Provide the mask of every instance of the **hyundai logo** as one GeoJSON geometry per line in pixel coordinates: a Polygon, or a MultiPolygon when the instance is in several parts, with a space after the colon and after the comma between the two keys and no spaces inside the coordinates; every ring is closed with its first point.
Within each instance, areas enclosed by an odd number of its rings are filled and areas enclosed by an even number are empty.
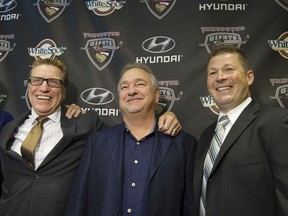
{"type": "Polygon", "coordinates": [[[162,53],[167,52],[171,50],[175,47],[175,41],[172,39],[168,37],[164,36],[156,36],[145,40],[142,44],[142,48],[146,51],[152,53],[162,53]]]}
{"type": "Polygon", "coordinates": [[[102,88],[90,88],[88,89],[87,89],[81,93],[81,99],[85,102],[92,105],[102,105],[110,103],[114,98],[114,94],[110,91],[106,89],[102,88]]]}

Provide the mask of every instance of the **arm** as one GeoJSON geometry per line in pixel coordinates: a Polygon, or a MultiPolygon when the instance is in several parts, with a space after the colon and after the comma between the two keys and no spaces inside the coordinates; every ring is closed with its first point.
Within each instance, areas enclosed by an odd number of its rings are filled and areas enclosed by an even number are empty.
{"type": "Polygon", "coordinates": [[[288,114],[281,117],[276,121],[271,120],[266,126],[267,127],[267,135],[270,135],[271,139],[267,138],[266,142],[267,150],[268,154],[266,153],[272,172],[274,179],[274,186],[276,197],[275,203],[277,201],[278,210],[277,208],[278,215],[286,215],[288,211],[288,180],[287,182],[288,176],[288,159],[287,155],[288,151],[288,137],[287,133],[288,129],[288,114]],[[268,131],[270,129],[270,134],[268,131]]]}
{"type": "Polygon", "coordinates": [[[181,129],[181,125],[178,120],[175,114],[171,112],[166,112],[161,116],[159,117],[158,126],[160,132],[164,132],[163,133],[168,135],[175,136],[179,133],[181,129]]]}

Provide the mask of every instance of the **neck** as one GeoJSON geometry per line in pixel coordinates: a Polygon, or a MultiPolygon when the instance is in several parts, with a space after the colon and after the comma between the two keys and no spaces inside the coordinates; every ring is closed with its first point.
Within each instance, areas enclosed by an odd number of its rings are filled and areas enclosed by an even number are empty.
{"type": "Polygon", "coordinates": [[[123,117],[125,123],[127,127],[137,140],[139,140],[144,137],[151,133],[151,132],[155,125],[155,121],[156,121],[154,114],[153,116],[145,116],[141,117],[135,116],[135,114],[132,115],[134,116],[127,116],[123,117]]]}

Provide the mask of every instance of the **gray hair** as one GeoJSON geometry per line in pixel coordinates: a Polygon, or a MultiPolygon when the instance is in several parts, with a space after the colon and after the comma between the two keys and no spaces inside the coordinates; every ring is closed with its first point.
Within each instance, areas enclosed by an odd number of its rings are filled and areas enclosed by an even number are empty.
{"type": "Polygon", "coordinates": [[[127,63],[122,69],[119,77],[117,89],[118,89],[118,92],[120,92],[120,81],[122,77],[125,73],[127,71],[134,68],[138,68],[144,70],[150,78],[152,85],[154,90],[157,90],[159,87],[158,81],[153,72],[148,66],[142,63],[127,63]]]}

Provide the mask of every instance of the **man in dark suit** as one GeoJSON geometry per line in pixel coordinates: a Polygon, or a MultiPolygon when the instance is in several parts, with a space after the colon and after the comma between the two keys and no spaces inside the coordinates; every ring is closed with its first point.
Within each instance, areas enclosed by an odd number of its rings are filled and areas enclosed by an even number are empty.
{"type": "Polygon", "coordinates": [[[158,132],[155,115],[155,108],[159,98],[158,82],[147,65],[136,63],[131,65],[129,64],[123,68],[118,85],[119,101],[124,121],[120,124],[93,134],[89,138],[85,147],[66,210],[65,216],[111,216],[115,215],[162,216],[193,216],[193,191],[192,186],[194,153],[196,149],[196,138],[182,131],[175,137],[167,136],[158,132]]]}
{"type": "Polygon", "coordinates": [[[0,109],[0,132],[2,128],[7,122],[8,122],[13,120],[13,116],[9,113],[5,111],[0,109]]]}
{"type": "Polygon", "coordinates": [[[224,115],[228,116],[229,122],[225,127],[224,138],[218,154],[215,159],[209,175],[207,162],[212,161],[212,136],[218,137],[218,129],[215,135],[216,122],[212,123],[202,134],[199,140],[196,155],[194,182],[195,197],[195,211],[197,216],[281,216],[288,215],[288,109],[258,104],[251,99],[249,87],[254,81],[254,73],[249,67],[247,58],[241,50],[232,46],[219,46],[210,55],[207,69],[208,73],[207,82],[208,90],[220,110],[219,120],[224,115]]]}
{"type": "MultiPolygon", "coordinates": [[[[55,59],[40,59],[33,62],[27,87],[29,100],[32,106],[32,109],[18,118],[6,124],[2,129],[0,141],[0,216],[63,216],[65,207],[79,160],[82,152],[82,148],[89,133],[101,129],[104,125],[95,112],[89,112],[76,118],[67,119],[65,115],[65,110],[61,105],[65,97],[68,76],[66,67],[62,61],[55,59]],[[23,154],[23,147],[28,133],[35,124],[38,116],[47,116],[49,120],[45,123],[42,136],[32,153],[33,157],[33,162],[23,154]]],[[[176,131],[179,126],[178,123],[172,123],[173,127],[177,126],[176,131]]]]}

